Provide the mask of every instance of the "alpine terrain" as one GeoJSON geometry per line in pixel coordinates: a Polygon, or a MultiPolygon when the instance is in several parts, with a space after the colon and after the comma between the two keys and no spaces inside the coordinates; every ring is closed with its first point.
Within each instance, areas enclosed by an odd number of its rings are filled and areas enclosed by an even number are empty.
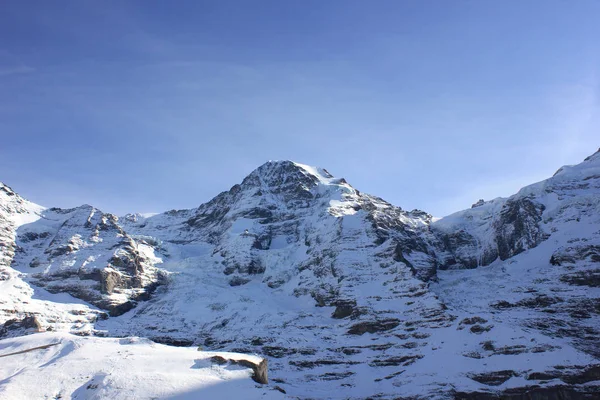
{"type": "Polygon", "coordinates": [[[45,398],[102,399],[115,398],[432,399],[600,399],[600,150],[575,166],[561,167],[553,177],[526,187],[510,197],[476,202],[472,208],[438,219],[421,210],[408,211],[359,190],[323,169],[288,161],[270,161],[257,168],[242,181],[198,208],[149,215],[131,214],[119,218],[88,205],[72,209],[46,208],[29,202],[7,186],[0,183],[0,399],[45,398]]]}

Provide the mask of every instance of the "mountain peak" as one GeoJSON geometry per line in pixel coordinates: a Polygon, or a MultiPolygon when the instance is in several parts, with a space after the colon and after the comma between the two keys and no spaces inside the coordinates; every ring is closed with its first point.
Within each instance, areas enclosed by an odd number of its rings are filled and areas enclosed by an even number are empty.
{"type": "Polygon", "coordinates": [[[302,185],[307,189],[320,184],[330,185],[333,184],[348,184],[343,178],[336,178],[324,168],[312,166],[288,160],[270,160],[259,167],[250,174],[244,181],[246,183],[258,180],[265,186],[272,187],[295,183],[302,185]]]}
{"type": "Polygon", "coordinates": [[[281,161],[269,161],[259,167],[246,177],[242,182],[242,186],[258,187],[261,191],[267,191],[273,193],[294,193],[298,194],[311,191],[318,186],[343,185],[348,186],[344,179],[335,179],[325,168],[314,167],[288,160],[281,161]]]}

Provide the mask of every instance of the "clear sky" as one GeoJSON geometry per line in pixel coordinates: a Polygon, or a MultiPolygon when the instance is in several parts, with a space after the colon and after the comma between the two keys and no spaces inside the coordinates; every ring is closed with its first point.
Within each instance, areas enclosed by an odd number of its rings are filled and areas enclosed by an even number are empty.
{"type": "Polygon", "coordinates": [[[522,186],[551,176],[561,165],[578,163],[600,147],[600,0],[415,1],[279,1],[200,1],[47,1],[3,0],[0,5],[0,179],[24,196],[42,205],[68,207],[87,203],[116,214],[195,207],[234,185],[265,161],[286,159],[324,167],[362,191],[374,194],[406,209],[420,208],[439,217],[467,207],[478,200],[511,195],[522,186]]]}

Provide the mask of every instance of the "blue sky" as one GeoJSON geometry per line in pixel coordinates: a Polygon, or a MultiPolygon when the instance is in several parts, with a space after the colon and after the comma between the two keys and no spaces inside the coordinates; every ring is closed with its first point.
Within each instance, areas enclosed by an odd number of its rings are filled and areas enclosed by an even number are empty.
{"type": "Polygon", "coordinates": [[[406,209],[420,208],[439,217],[467,207],[477,200],[511,195],[524,185],[551,176],[561,165],[577,163],[600,147],[600,23],[600,1],[560,1],[332,1],[26,1],[3,0],[0,16],[0,179],[26,197],[42,205],[67,207],[88,203],[117,214],[195,207],[230,187],[267,160],[287,159],[324,167],[362,191],[372,193],[406,209]]]}

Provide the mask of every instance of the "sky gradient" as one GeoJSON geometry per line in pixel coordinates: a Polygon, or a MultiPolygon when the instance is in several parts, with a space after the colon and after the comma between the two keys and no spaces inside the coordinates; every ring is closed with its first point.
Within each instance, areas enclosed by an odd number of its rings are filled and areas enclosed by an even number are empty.
{"type": "Polygon", "coordinates": [[[439,217],[471,206],[476,200],[512,195],[522,186],[551,176],[561,165],[578,163],[600,147],[600,0],[462,1],[200,1],[3,1],[0,14],[0,179],[28,199],[46,206],[72,207],[86,203],[117,214],[196,207],[232,186],[265,161],[286,159],[326,168],[362,191],[376,195],[406,209],[420,208],[439,217]]]}

